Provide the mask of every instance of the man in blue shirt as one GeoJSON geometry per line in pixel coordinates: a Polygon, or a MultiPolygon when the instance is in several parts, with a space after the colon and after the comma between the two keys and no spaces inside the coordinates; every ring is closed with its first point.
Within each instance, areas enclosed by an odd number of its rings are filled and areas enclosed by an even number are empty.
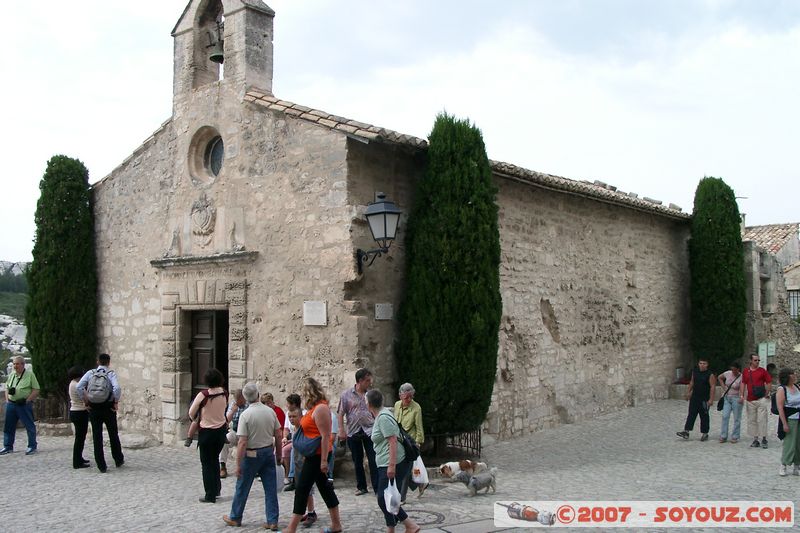
{"type": "Polygon", "coordinates": [[[105,424],[108,434],[111,448],[111,452],[117,468],[121,467],[124,463],[124,458],[119,438],[116,414],[121,391],[115,372],[110,370],[110,355],[103,353],[97,358],[98,368],[88,371],[80,380],[77,387],[78,394],[84,398],[89,410],[89,417],[92,429],[95,462],[101,473],[105,473],[107,469],[103,447],[103,425],[105,424]]]}

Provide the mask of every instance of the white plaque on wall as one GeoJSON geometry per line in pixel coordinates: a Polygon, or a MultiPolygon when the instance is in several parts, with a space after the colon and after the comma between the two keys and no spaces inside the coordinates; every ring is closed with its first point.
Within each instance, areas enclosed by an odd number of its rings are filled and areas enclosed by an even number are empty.
{"type": "Polygon", "coordinates": [[[304,325],[309,326],[326,326],[327,322],[326,301],[304,301],[303,312],[304,325]]]}
{"type": "Polygon", "coordinates": [[[393,305],[390,303],[375,303],[375,320],[391,320],[393,317],[393,305]]]}

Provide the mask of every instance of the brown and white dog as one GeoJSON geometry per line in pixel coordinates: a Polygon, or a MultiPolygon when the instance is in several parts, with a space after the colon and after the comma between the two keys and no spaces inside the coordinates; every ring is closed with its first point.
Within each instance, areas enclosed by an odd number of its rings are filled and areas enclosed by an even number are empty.
{"type": "Polygon", "coordinates": [[[467,460],[459,460],[461,461],[448,462],[441,465],[440,464],[439,471],[443,477],[452,479],[460,472],[465,472],[472,475],[488,470],[486,463],[467,460]]]}

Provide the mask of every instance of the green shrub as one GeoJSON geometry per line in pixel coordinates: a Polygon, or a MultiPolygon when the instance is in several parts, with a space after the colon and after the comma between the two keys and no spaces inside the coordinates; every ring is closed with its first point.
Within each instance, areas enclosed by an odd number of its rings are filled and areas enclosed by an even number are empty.
{"type": "Polygon", "coordinates": [[[40,194],[35,215],[36,231],[32,262],[27,272],[29,288],[29,299],[25,314],[28,331],[26,343],[43,393],[54,393],[62,398],[66,398],[66,370],[74,365],[90,366],[95,357],[96,329],[96,275],[93,218],[87,169],[80,161],[59,155],[51,158],[40,184],[40,194]]]}
{"type": "Polygon", "coordinates": [[[502,308],[499,286],[500,247],[498,225],[498,211],[495,201],[496,190],[480,130],[467,122],[440,113],[430,134],[426,171],[415,192],[415,202],[406,227],[406,288],[399,314],[400,335],[397,344],[399,379],[413,383],[417,393],[415,397],[423,409],[426,432],[435,433],[463,432],[479,428],[487,414],[495,379],[499,325],[502,308]]]}
{"type": "Polygon", "coordinates": [[[746,333],[746,286],[740,224],[741,218],[733,191],[721,178],[706,177],[700,181],[695,194],[689,249],[691,280],[690,294],[691,300],[691,349],[696,360],[701,357],[708,358],[711,369],[716,373],[725,370],[732,361],[737,360],[743,355],[746,333]]]}

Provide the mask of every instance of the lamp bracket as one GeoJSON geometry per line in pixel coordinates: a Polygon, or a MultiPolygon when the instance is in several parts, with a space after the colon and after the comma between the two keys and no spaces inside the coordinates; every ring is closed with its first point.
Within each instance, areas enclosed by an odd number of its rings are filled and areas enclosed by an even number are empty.
{"type": "Polygon", "coordinates": [[[389,251],[388,247],[384,247],[371,250],[365,251],[361,249],[356,249],[357,270],[358,274],[362,274],[363,270],[364,262],[369,259],[369,263],[365,266],[371,266],[376,258],[389,251]]]}

